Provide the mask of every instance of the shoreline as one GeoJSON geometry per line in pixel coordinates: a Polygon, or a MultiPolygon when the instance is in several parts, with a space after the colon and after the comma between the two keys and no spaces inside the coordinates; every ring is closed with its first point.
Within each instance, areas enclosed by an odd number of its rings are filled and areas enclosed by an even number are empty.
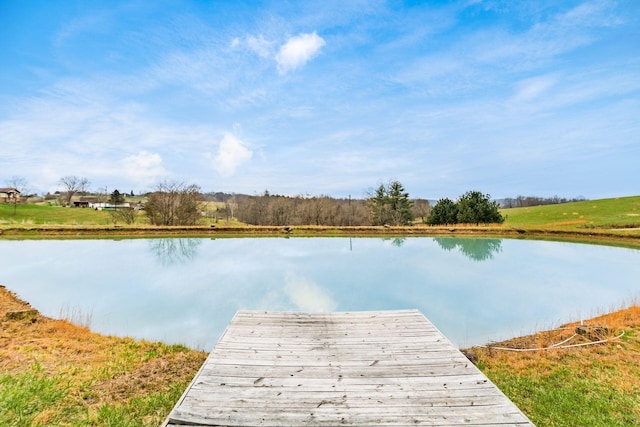
{"type": "Polygon", "coordinates": [[[245,237],[452,237],[457,236],[468,237],[515,238],[535,240],[551,240],[621,246],[632,248],[640,248],[640,231],[633,229],[596,229],[517,228],[504,226],[403,226],[342,226],[338,227],[326,226],[227,226],[223,225],[201,226],[121,226],[115,225],[105,226],[83,225],[13,225],[0,227],[0,239],[25,238],[94,238],[197,237],[222,238],[245,237]]]}
{"type": "MultiPolygon", "coordinates": [[[[207,353],[182,346],[100,334],[66,320],[46,317],[9,289],[0,284],[0,344],[0,365],[3,381],[0,390],[16,396],[6,412],[0,411],[0,424],[9,422],[19,414],[24,422],[34,425],[134,425],[155,426],[162,422],[207,357],[207,353]]],[[[516,348],[545,346],[562,341],[575,329],[576,322],[565,324],[552,331],[542,331],[485,346],[473,346],[461,350],[537,425],[571,426],[576,425],[628,425],[629,421],[640,416],[640,378],[636,374],[640,356],[640,308],[634,303],[628,308],[619,309],[585,320],[585,324],[608,326],[611,336],[617,336],[620,330],[628,333],[622,337],[605,343],[567,349],[558,348],[522,353],[499,351],[496,345],[508,345],[516,348]]]]}

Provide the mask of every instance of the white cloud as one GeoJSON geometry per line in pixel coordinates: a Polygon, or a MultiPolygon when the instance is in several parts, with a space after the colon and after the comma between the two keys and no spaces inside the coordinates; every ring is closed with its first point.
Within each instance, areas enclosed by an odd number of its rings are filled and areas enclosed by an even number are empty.
{"type": "Polygon", "coordinates": [[[257,37],[249,36],[246,37],[246,43],[250,50],[254,52],[260,56],[264,58],[271,56],[273,48],[273,42],[267,41],[261,34],[257,37]]]}
{"type": "Polygon", "coordinates": [[[251,159],[253,152],[246,147],[245,143],[232,134],[226,133],[220,143],[219,146],[218,152],[214,159],[214,168],[221,176],[230,176],[234,174],[236,169],[241,165],[251,159]]]}
{"type": "Polygon", "coordinates": [[[167,173],[163,165],[161,156],[159,154],[148,152],[143,150],[136,154],[125,157],[122,161],[123,174],[134,179],[137,182],[148,185],[152,181],[167,173]]]}
{"type": "Polygon", "coordinates": [[[307,279],[295,276],[289,276],[286,280],[285,292],[290,300],[299,310],[309,312],[329,312],[334,311],[337,307],[337,303],[328,295],[327,291],[316,284],[307,279]]]}
{"type": "Polygon", "coordinates": [[[307,63],[311,59],[319,53],[320,49],[327,43],[315,32],[308,34],[302,34],[290,38],[285,44],[281,46],[279,51],[275,58],[278,64],[278,69],[281,74],[285,74],[290,71],[293,71],[307,63]]]}
{"type": "Polygon", "coordinates": [[[247,35],[244,39],[236,38],[232,39],[231,48],[236,49],[245,48],[263,58],[269,58],[273,56],[274,46],[275,42],[269,41],[261,34],[257,36],[247,35]]]}

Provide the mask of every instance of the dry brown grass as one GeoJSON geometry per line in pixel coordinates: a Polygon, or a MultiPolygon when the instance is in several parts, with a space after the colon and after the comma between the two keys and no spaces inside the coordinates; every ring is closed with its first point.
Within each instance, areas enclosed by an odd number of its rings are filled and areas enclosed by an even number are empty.
{"type": "MultiPolygon", "coordinates": [[[[120,405],[135,397],[143,397],[151,392],[155,393],[167,391],[178,383],[188,383],[207,357],[205,353],[187,349],[183,347],[116,337],[106,336],[91,332],[88,328],[72,324],[64,320],[55,320],[42,316],[4,287],[0,285],[0,373],[16,376],[29,370],[36,364],[45,371],[45,375],[63,378],[69,382],[69,392],[65,404],[85,407],[89,414],[97,412],[103,405],[120,405]],[[30,315],[25,318],[14,318],[13,313],[28,311],[30,315]]],[[[36,421],[46,425],[59,408],[48,408],[36,417],[36,421]]]]}
{"type": "Polygon", "coordinates": [[[511,373],[525,375],[530,372],[539,375],[546,375],[561,366],[569,368],[577,375],[593,378],[599,382],[625,392],[640,392],[640,306],[635,305],[628,308],[599,316],[581,323],[590,326],[607,326],[608,332],[604,335],[595,335],[588,337],[579,335],[568,341],[566,345],[587,343],[601,339],[612,339],[605,343],[574,347],[522,352],[516,352],[500,350],[491,347],[526,348],[545,348],[571,337],[581,322],[568,323],[554,330],[541,332],[531,335],[512,339],[485,347],[478,347],[471,349],[478,358],[479,364],[488,370],[507,368],[511,373]],[[624,336],[615,340],[623,332],[624,336]]]}

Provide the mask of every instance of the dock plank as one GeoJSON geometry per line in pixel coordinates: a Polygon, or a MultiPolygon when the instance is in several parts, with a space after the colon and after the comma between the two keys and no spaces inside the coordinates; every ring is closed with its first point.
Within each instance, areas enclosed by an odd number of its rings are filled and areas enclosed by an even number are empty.
{"type": "Polygon", "coordinates": [[[437,426],[534,426],[524,414],[494,385],[427,319],[417,310],[366,312],[314,313],[238,311],[198,373],[164,423],[165,427],[182,425],[205,426],[396,426],[420,425],[437,426]]]}

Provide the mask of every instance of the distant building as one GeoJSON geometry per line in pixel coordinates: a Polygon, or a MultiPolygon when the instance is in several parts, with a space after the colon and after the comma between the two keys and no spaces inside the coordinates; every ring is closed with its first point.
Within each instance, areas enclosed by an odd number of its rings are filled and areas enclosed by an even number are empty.
{"type": "Polygon", "coordinates": [[[7,187],[8,188],[0,188],[0,202],[8,203],[11,202],[16,202],[20,200],[20,191],[15,188],[11,188],[7,187]]]}
{"type": "Polygon", "coordinates": [[[116,205],[109,203],[89,203],[88,206],[96,210],[107,210],[121,208],[131,208],[130,203],[121,203],[116,205]]]}

